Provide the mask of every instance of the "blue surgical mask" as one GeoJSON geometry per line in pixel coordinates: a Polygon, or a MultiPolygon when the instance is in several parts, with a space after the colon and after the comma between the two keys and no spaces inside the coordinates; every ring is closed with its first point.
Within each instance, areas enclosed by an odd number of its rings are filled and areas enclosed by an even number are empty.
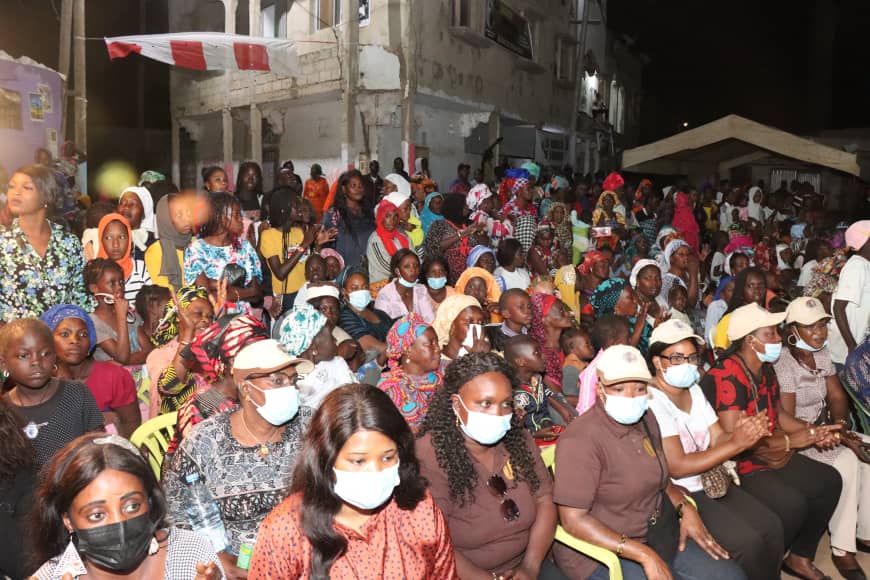
{"type": "Polygon", "coordinates": [[[634,397],[626,397],[610,395],[605,395],[605,411],[610,417],[619,423],[625,425],[631,425],[636,423],[641,419],[648,408],[649,398],[645,395],[634,397]]]}
{"type": "Polygon", "coordinates": [[[357,291],[349,292],[348,301],[352,307],[358,310],[363,310],[371,303],[372,299],[371,294],[369,290],[355,290],[357,291]]]}
{"type": "Polygon", "coordinates": [[[679,388],[688,388],[697,383],[700,378],[700,374],[696,365],[688,363],[670,366],[664,372],[664,380],[670,385],[679,388]]]}
{"type": "Polygon", "coordinates": [[[397,279],[399,283],[403,286],[407,288],[413,288],[417,285],[418,281],[416,280],[410,282],[404,279],[403,277],[399,276],[397,279]]]}
{"type": "Polygon", "coordinates": [[[364,510],[372,510],[381,506],[389,500],[393,493],[395,487],[400,484],[399,467],[398,461],[395,465],[381,471],[371,472],[352,472],[344,471],[333,468],[336,480],[334,486],[334,492],[345,502],[364,510]]]}
{"type": "Polygon", "coordinates": [[[434,290],[439,290],[445,287],[447,283],[447,277],[436,277],[438,278],[428,277],[427,282],[429,287],[434,290]]]}
{"type": "Polygon", "coordinates": [[[755,352],[760,361],[764,363],[774,363],[780,358],[782,347],[782,343],[762,343],[765,349],[764,353],[755,352]]]}
{"type": "Polygon", "coordinates": [[[814,348],[807,343],[796,333],[795,335],[796,341],[795,346],[800,349],[805,351],[814,352],[818,352],[824,349],[829,345],[827,339],[822,346],[818,348],[814,348]]]}

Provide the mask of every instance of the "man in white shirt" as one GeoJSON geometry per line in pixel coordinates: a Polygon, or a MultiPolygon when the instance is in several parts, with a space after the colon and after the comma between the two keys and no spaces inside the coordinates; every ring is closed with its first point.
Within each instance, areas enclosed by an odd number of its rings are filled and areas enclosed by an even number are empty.
{"type": "Polygon", "coordinates": [[[861,220],[853,224],[847,229],[845,237],[847,246],[855,252],[849,259],[841,271],[837,288],[832,299],[832,309],[836,327],[842,340],[832,343],[831,355],[834,362],[843,364],[848,353],[855,349],[858,343],[863,341],[870,325],[870,260],[870,220],[861,220]]]}

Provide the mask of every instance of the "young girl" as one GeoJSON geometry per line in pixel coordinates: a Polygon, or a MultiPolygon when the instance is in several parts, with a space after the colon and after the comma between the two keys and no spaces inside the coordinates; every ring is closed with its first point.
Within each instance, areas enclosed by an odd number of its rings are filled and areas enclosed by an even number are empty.
{"type": "Polygon", "coordinates": [[[125,277],[125,292],[124,297],[130,304],[135,304],[136,297],[143,286],[152,282],[145,266],[144,257],[144,252],[133,245],[133,233],[129,221],[123,216],[117,213],[112,213],[105,216],[100,220],[98,228],[99,245],[97,257],[113,260],[121,266],[125,277]]]}
{"type": "Polygon", "coordinates": [[[22,318],[10,322],[0,330],[0,367],[8,375],[7,386],[12,385],[4,397],[16,407],[25,422],[24,433],[30,439],[35,451],[34,464],[38,469],[69,441],[89,431],[102,430],[103,418],[92,395],[85,386],[51,377],[56,361],[53,335],[48,327],[42,321],[32,318],[22,318]]]}
{"type": "Polygon", "coordinates": [[[500,266],[493,272],[497,279],[503,279],[505,286],[505,290],[515,288],[523,290],[527,290],[531,282],[531,278],[529,272],[525,267],[525,257],[522,251],[522,245],[515,238],[508,238],[501,241],[498,246],[497,257],[500,266]]]}
{"type": "Polygon", "coordinates": [[[136,335],[135,318],[129,309],[129,304],[124,297],[125,288],[123,271],[120,265],[110,259],[96,258],[87,264],[84,273],[85,282],[89,292],[96,298],[97,305],[92,316],[96,332],[96,340],[97,348],[94,352],[94,359],[104,361],[113,360],[123,365],[144,363],[147,354],[140,347],[138,350],[132,347],[131,334],[136,335]]]}

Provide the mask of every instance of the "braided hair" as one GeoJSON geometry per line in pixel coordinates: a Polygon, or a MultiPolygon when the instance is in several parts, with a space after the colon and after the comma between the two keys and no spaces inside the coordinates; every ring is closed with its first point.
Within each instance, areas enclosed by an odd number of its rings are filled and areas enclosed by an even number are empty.
{"type": "MultiPolygon", "coordinates": [[[[457,424],[457,417],[454,411],[451,396],[459,393],[460,389],[478,375],[495,372],[503,375],[509,380],[513,391],[520,389],[520,382],[515,373],[505,360],[492,352],[471,354],[457,358],[447,369],[443,385],[433,396],[421,428],[420,436],[430,433],[438,465],[447,475],[450,499],[462,506],[475,500],[474,491],[479,483],[477,473],[468,452],[464,437],[457,424]]],[[[528,447],[521,423],[514,414],[510,429],[502,441],[509,455],[509,460],[518,481],[527,481],[533,493],[539,489],[541,482],[535,470],[532,452],[528,447]]]]}

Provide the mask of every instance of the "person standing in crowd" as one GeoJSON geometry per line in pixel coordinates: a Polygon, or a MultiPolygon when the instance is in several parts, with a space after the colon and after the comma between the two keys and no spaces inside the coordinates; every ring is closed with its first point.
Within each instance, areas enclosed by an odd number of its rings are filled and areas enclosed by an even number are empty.
{"type": "Polygon", "coordinates": [[[318,220],[322,218],[324,210],[324,204],[329,194],[329,183],[323,175],[322,169],[320,165],[315,163],[310,167],[310,179],[305,181],[303,193],[304,198],[311,202],[318,220]]]}
{"type": "Polygon", "coordinates": [[[388,396],[376,388],[364,385],[349,385],[330,393],[313,417],[302,446],[288,497],[265,520],[260,529],[249,573],[250,580],[281,578],[328,578],[348,580],[359,576],[416,580],[457,578],[457,571],[453,548],[444,517],[426,487],[415,452],[412,432],[388,396]]]}
{"type": "Polygon", "coordinates": [[[153,283],[176,291],[184,285],[183,265],[184,259],[184,252],[190,243],[194,228],[201,219],[204,207],[208,207],[206,200],[198,195],[189,193],[181,194],[171,193],[158,200],[155,213],[159,240],[147,249],[145,255],[146,266],[153,283]]]}
{"type": "Polygon", "coordinates": [[[838,286],[832,297],[832,312],[839,335],[832,350],[833,361],[842,365],[847,353],[856,349],[870,329],[870,220],[862,220],[854,223],[846,230],[845,237],[846,245],[853,253],[840,272],[838,286]]]}
{"type": "Polygon", "coordinates": [[[362,266],[366,255],[367,243],[375,228],[373,209],[376,201],[367,194],[361,173],[355,169],[342,174],[337,185],[337,190],[334,205],[325,212],[321,223],[329,230],[337,230],[334,249],[342,255],[347,266],[362,266]]]}
{"type": "Polygon", "coordinates": [[[366,176],[365,182],[369,195],[374,199],[379,199],[383,196],[384,181],[379,174],[380,168],[379,162],[376,160],[372,160],[368,166],[369,172],[366,176]]]}
{"type": "Polygon", "coordinates": [[[470,174],[470,165],[464,163],[460,163],[457,168],[457,177],[452,180],[448,188],[449,192],[458,194],[467,195],[472,186],[469,180],[470,174]]]}
{"type": "Polygon", "coordinates": [[[444,195],[444,202],[442,206],[442,219],[435,222],[430,226],[424,243],[426,259],[430,260],[437,257],[442,257],[447,261],[449,268],[447,275],[449,284],[454,285],[466,266],[467,258],[474,244],[473,236],[484,228],[480,224],[466,225],[465,210],[465,196],[457,194],[444,195]]]}
{"type": "Polygon", "coordinates": [[[144,257],[144,252],[134,245],[134,232],[127,218],[118,213],[111,213],[101,219],[98,228],[99,247],[96,258],[110,259],[120,265],[124,274],[124,298],[131,305],[135,305],[135,300],[140,289],[152,282],[145,266],[144,257]]]}
{"type": "Polygon", "coordinates": [[[28,165],[20,168],[14,172],[7,187],[6,204],[14,218],[11,227],[0,229],[0,287],[0,320],[7,322],[24,317],[37,317],[55,303],[76,304],[88,310],[92,308],[92,300],[86,291],[82,274],[84,267],[83,251],[79,240],[60,225],[47,220],[48,210],[56,206],[61,191],[52,171],[39,165],[28,165]]]}
{"type": "Polygon", "coordinates": [[[156,225],[153,199],[149,191],[144,187],[129,187],[123,190],[118,201],[117,212],[128,220],[132,233],[132,241],[135,248],[140,252],[139,259],[144,259],[144,252],[153,241],[156,230],[156,225]]]}
{"type": "Polygon", "coordinates": [[[262,170],[259,164],[253,161],[246,161],[239,164],[238,175],[234,191],[234,195],[238,198],[240,207],[247,217],[253,221],[259,221],[259,213],[264,193],[262,170]],[[258,212],[254,215],[247,215],[248,212],[258,212]]]}

